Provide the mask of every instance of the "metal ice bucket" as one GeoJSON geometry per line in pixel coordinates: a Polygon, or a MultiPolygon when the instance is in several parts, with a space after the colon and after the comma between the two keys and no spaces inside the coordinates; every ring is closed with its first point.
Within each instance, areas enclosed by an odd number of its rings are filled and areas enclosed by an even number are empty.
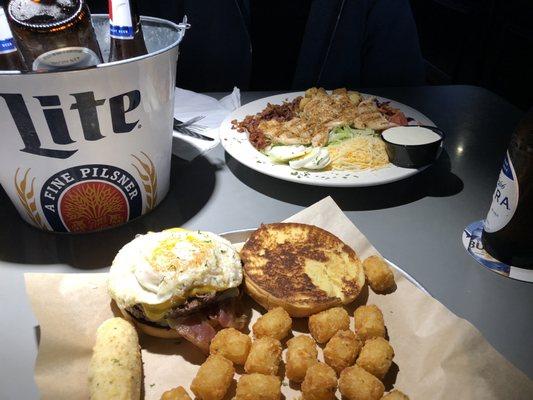
{"type": "MultiPolygon", "coordinates": [[[[125,223],[154,209],[166,195],[169,190],[174,92],[178,47],[185,34],[186,24],[179,25],[160,19],[143,17],[142,22],[148,55],[113,63],[103,64],[95,68],[75,71],[24,74],[0,73],[0,182],[23,219],[32,225],[43,230],[59,232],[86,232],[100,230],[125,223]]],[[[93,22],[105,61],[109,52],[109,25],[107,15],[93,15],[93,22]]]]}

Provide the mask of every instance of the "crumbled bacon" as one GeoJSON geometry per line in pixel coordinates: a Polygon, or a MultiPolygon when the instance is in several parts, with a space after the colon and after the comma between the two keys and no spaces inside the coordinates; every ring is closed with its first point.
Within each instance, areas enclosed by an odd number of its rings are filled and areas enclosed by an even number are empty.
{"type": "Polygon", "coordinates": [[[262,121],[273,120],[281,122],[288,121],[294,118],[297,114],[302,97],[300,96],[289,102],[283,102],[283,104],[279,105],[268,103],[266,108],[257,114],[247,116],[240,122],[236,120],[231,121],[232,125],[232,129],[235,129],[239,132],[243,132],[248,131],[249,135],[249,140],[255,148],[259,150],[263,149],[269,145],[269,141],[259,127],[259,125],[262,121]]]}

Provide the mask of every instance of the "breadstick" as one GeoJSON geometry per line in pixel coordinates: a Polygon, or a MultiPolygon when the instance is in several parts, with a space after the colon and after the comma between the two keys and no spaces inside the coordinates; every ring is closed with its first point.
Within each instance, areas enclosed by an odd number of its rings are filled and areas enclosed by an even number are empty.
{"type": "Polygon", "coordinates": [[[96,333],[96,340],[89,368],[89,399],[94,400],[107,400],[116,399],[139,400],[141,391],[141,360],[140,349],[137,332],[131,324],[122,318],[111,318],[101,324],[96,333]]]}

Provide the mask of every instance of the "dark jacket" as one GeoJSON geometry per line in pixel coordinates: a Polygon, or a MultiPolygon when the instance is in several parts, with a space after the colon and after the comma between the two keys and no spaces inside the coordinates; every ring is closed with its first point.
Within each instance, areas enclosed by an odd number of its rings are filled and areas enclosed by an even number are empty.
{"type": "MultiPolygon", "coordinates": [[[[422,84],[424,80],[423,64],[416,30],[408,0],[312,0],[308,19],[293,79],[292,89],[303,89],[313,86],[355,88],[377,86],[405,86],[422,84]]],[[[196,91],[225,91],[237,86],[244,90],[249,89],[252,67],[252,50],[250,33],[250,0],[161,0],[161,1],[139,1],[141,14],[155,16],[178,21],[186,14],[192,26],[182,44],[178,68],[177,85],[196,91]]],[[[93,12],[105,12],[107,1],[101,0],[88,1],[93,12]]],[[[277,29],[274,19],[272,29],[277,29]]]]}

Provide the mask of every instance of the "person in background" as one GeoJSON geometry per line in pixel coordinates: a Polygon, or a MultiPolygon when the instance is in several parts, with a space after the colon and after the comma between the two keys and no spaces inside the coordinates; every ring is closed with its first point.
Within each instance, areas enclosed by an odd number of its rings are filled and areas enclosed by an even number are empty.
{"type": "MultiPolygon", "coordinates": [[[[178,66],[177,86],[199,92],[231,90],[234,85],[244,90],[302,90],[316,85],[327,88],[344,87],[353,88],[391,86],[410,86],[424,84],[424,68],[415,25],[408,0],[161,0],[157,1],[139,1],[139,13],[180,22],[185,14],[192,26],[182,44],[178,66]]],[[[107,13],[107,0],[88,0],[92,13],[107,13]]]]}

